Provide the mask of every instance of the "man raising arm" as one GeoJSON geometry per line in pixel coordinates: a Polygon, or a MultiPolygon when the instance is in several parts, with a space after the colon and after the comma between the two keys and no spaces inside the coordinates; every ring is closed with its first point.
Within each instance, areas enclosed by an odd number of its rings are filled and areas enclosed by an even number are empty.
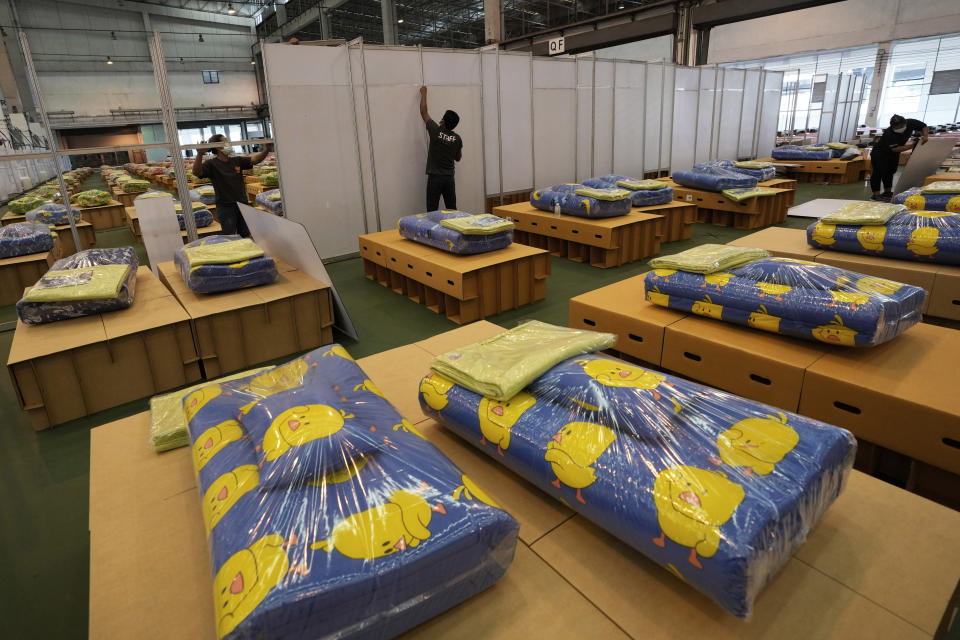
{"type": "Polygon", "coordinates": [[[204,161],[205,150],[199,150],[193,164],[193,172],[197,177],[210,179],[215,192],[217,212],[217,217],[225,234],[229,235],[238,234],[245,237],[249,237],[249,232],[238,207],[238,203],[248,204],[249,201],[242,172],[250,169],[265,158],[272,145],[267,145],[264,150],[247,157],[232,155],[232,147],[224,135],[218,133],[209,139],[209,144],[218,144],[214,151],[214,157],[204,161]]]}
{"type": "Polygon", "coordinates": [[[429,143],[426,167],[427,180],[426,211],[438,210],[441,195],[446,209],[456,209],[455,170],[455,162],[462,160],[462,138],[453,131],[459,122],[459,115],[448,109],[438,125],[430,116],[427,107],[427,87],[420,87],[420,96],[419,112],[429,134],[429,143]]]}

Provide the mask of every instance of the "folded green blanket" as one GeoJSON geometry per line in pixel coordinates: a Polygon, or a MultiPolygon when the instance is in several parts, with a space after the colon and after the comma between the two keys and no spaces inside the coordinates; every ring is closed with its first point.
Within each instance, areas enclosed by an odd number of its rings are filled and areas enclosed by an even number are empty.
{"type": "Polygon", "coordinates": [[[210,186],[199,186],[196,190],[199,195],[204,196],[211,196],[215,195],[214,187],[210,186]]]}
{"type": "Polygon", "coordinates": [[[99,190],[89,190],[78,193],[71,197],[71,201],[81,208],[88,208],[109,205],[112,201],[111,195],[105,191],[99,190]]]}
{"type": "Polygon", "coordinates": [[[778,193],[776,190],[765,187],[754,187],[752,188],[747,188],[727,189],[722,191],[724,196],[736,202],[744,201],[753,198],[758,197],[775,195],[778,193]]]}
{"type": "Polygon", "coordinates": [[[740,168],[756,169],[760,169],[767,168],[773,166],[773,163],[760,161],[742,161],[738,162],[734,162],[734,166],[740,168]]]}
{"type": "Polygon", "coordinates": [[[501,401],[508,400],[555,365],[574,356],[606,349],[615,343],[615,335],[552,325],[538,321],[530,321],[492,338],[445,353],[437,357],[430,365],[434,371],[460,385],[484,396],[501,401]]]}
{"type": "Polygon", "coordinates": [[[639,180],[620,180],[616,182],[616,186],[635,191],[640,190],[654,190],[667,188],[669,184],[656,180],[649,179],[639,180]]]}
{"type": "Polygon", "coordinates": [[[731,269],[771,255],[766,251],[761,249],[715,244],[704,244],[677,254],[655,258],[649,261],[649,266],[656,269],[665,268],[704,274],[708,274],[731,269]]]}
{"type": "Polygon", "coordinates": [[[803,147],[803,150],[813,151],[816,150],[827,150],[829,146],[823,145],[809,145],[803,147]]]}
{"type": "Polygon", "coordinates": [[[24,214],[48,202],[45,198],[37,196],[24,196],[24,197],[8,202],[8,210],[12,213],[20,215],[24,214]]]}
{"type": "Polygon", "coordinates": [[[465,235],[489,235],[505,231],[512,230],[514,226],[513,222],[500,217],[489,214],[480,214],[471,216],[456,218],[447,218],[440,221],[441,226],[457,231],[465,235]]]}
{"type": "Polygon", "coordinates": [[[617,201],[631,198],[631,193],[624,189],[610,188],[606,189],[583,187],[575,189],[574,193],[581,196],[594,198],[598,200],[609,201],[617,201]]]}
{"type": "Polygon", "coordinates": [[[196,390],[216,383],[237,379],[258,373],[270,367],[265,367],[241,372],[212,381],[205,381],[194,386],[170,393],[155,396],[150,399],[150,444],[157,453],[185,446],[190,443],[187,421],[184,414],[182,405],[185,397],[196,390]]]}
{"type": "Polygon", "coordinates": [[[855,148],[855,145],[845,143],[837,142],[828,142],[825,146],[831,149],[835,149],[840,150],[850,148],[855,148]]]}
{"type": "Polygon", "coordinates": [[[151,187],[151,183],[145,180],[127,180],[120,183],[122,190],[126,193],[138,193],[146,191],[151,187]]]}
{"type": "Polygon", "coordinates": [[[960,181],[938,181],[922,187],[921,192],[925,194],[930,193],[955,194],[960,194],[960,181]]]}
{"type": "Polygon", "coordinates": [[[259,179],[260,183],[265,186],[279,186],[279,182],[278,175],[275,171],[270,173],[266,173],[260,174],[259,179]]]}
{"type": "Polygon", "coordinates": [[[136,200],[147,199],[159,198],[163,198],[167,197],[172,198],[172,194],[164,192],[158,191],[151,191],[153,192],[145,193],[137,197],[136,200]]]}
{"type": "MultiPolygon", "coordinates": [[[[266,196],[266,199],[272,202],[280,201],[282,199],[282,195],[279,193],[273,193],[266,196]]],[[[512,222],[511,225],[512,227],[512,222]]]]}
{"type": "Polygon", "coordinates": [[[28,302],[59,302],[116,298],[129,272],[129,264],[109,264],[66,270],[49,270],[23,298],[28,302]]]}
{"type": "MultiPolygon", "coordinates": [[[[191,207],[193,211],[206,208],[206,205],[200,202],[191,201],[191,207]]],[[[174,209],[176,213],[182,213],[182,207],[181,203],[174,203],[174,209]]]]}
{"type": "Polygon", "coordinates": [[[844,205],[820,221],[827,223],[857,226],[864,225],[885,225],[890,218],[895,215],[907,210],[906,205],[877,202],[857,202],[844,205]]]}
{"type": "Polygon", "coordinates": [[[231,264],[263,256],[265,252],[248,238],[213,244],[207,244],[194,247],[185,247],[183,251],[191,268],[206,264],[231,264]]]}

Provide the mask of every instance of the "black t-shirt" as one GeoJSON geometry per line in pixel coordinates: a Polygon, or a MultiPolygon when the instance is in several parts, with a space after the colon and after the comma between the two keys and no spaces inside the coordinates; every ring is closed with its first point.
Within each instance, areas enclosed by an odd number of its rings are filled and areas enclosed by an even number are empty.
{"type": "Polygon", "coordinates": [[[884,155],[897,155],[900,153],[892,151],[892,148],[902,146],[908,142],[913,135],[921,133],[923,128],[928,126],[921,121],[914,119],[906,119],[905,124],[905,130],[901,133],[896,133],[891,126],[885,129],[880,139],[875,143],[874,148],[871,154],[884,155]]]}
{"type": "Polygon", "coordinates": [[[252,162],[248,156],[229,156],[226,161],[221,160],[217,155],[212,158],[204,161],[201,166],[201,172],[197,177],[210,179],[215,192],[216,204],[249,203],[246,187],[243,176],[241,171],[252,169],[252,162]]]}
{"type": "Polygon", "coordinates": [[[426,124],[426,128],[429,134],[429,144],[426,168],[426,173],[430,175],[440,175],[453,176],[455,172],[455,162],[460,155],[462,148],[462,140],[458,134],[447,130],[431,119],[426,124]]]}

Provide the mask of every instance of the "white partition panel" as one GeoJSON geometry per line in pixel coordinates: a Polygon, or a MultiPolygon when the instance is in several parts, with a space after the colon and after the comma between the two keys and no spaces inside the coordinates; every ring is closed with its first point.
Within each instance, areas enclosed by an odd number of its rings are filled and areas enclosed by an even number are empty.
{"type": "Polygon", "coordinates": [[[492,195],[501,193],[501,157],[500,150],[499,117],[500,106],[497,81],[499,58],[499,54],[492,50],[482,50],[480,55],[482,94],[483,128],[484,132],[484,155],[486,182],[486,195],[492,195]]]}
{"type": "Polygon", "coordinates": [[[360,171],[357,160],[356,131],[350,96],[346,47],[294,47],[278,44],[269,44],[264,47],[265,74],[268,80],[273,125],[283,183],[285,216],[303,224],[310,232],[321,257],[332,257],[357,252],[357,236],[364,232],[360,171]]]}
{"type": "Polygon", "coordinates": [[[842,132],[845,126],[847,100],[852,89],[851,76],[847,74],[841,74],[838,85],[836,106],[834,118],[829,140],[827,141],[839,141],[842,137],[842,132]]]}
{"type": "MultiPolygon", "coordinates": [[[[433,118],[439,119],[447,109],[453,109],[461,118],[456,130],[464,142],[462,159],[456,166],[456,187],[458,208],[473,213],[483,212],[485,195],[483,182],[484,160],[483,140],[485,134],[481,116],[480,97],[480,55],[474,52],[434,52],[424,50],[423,55],[424,80],[428,88],[428,107],[433,118]]],[[[413,169],[423,175],[425,167],[413,165],[413,169]]],[[[425,198],[425,193],[420,193],[421,198],[425,198]]]]}
{"type": "Polygon", "coordinates": [[[503,149],[503,189],[507,192],[533,189],[533,141],[531,98],[531,59],[529,55],[504,53],[500,52],[501,130],[503,149]]]}
{"type": "Polygon", "coordinates": [[[661,124],[661,134],[662,146],[659,166],[662,172],[670,172],[670,160],[672,152],[672,134],[674,127],[673,107],[676,82],[676,71],[678,67],[672,64],[666,64],[664,67],[661,124]]]}
{"type": "Polygon", "coordinates": [[[716,95],[715,85],[716,81],[716,69],[700,67],[698,71],[698,97],[696,126],[694,134],[695,148],[695,163],[708,161],[712,159],[711,148],[711,137],[714,119],[714,107],[716,95]]]}
{"type": "Polygon", "coordinates": [[[823,144],[832,141],[832,135],[837,106],[838,94],[839,76],[835,74],[828,74],[824,82],[824,94],[818,129],[817,142],[823,144]]]}
{"type": "Polygon", "coordinates": [[[615,134],[614,85],[616,68],[614,61],[604,60],[596,60],[596,78],[594,90],[594,156],[593,177],[609,174],[613,172],[614,134],[615,134]]]}
{"type": "Polygon", "coordinates": [[[361,180],[360,187],[364,212],[365,230],[372,232],[380,230],[378,198],[374,186],[373,155],[371,144],[372,140],[372,130],[369,125],[366,100],[367,93],[363,67],[363,57],[359,47],[350,47],[349,78],[353,86],[352,90],[356,133],[356,143],[358,151],[361,180]]]}
{"type": "Polygon", "coordinates": [[[577,58],[576,74],[577,91],[576,112],[576,138],[575,142],[576,166],[576,182],[593,177],[595,151],[593,144],[595,121],[593,115],[594,111],[593,92],[594,58],[590,56],[582,56],[577,58]]]}
{"type": "Polygon", "coordinates": [[[754,140],[756,135],[756,124],[759,116],[761,85],[763,78],[763,71],[759,69],[746,70],[743,100],[739,130],[739,144],[736,157],[732,160],[748,159],[753,157],[754,140]]]}
{"type": "Polygon", "coordinates": [[[780,71],[765,71],[764,76],[764,88],[761,109],[761,116],[758,125],[758,134],[753,153],[753,157],[767,156],[775,146],[778,127],[783,79],[784,74],[780,71]]]}
{"type": "Polygon", "coordinates": [[[717,139],[717,159],[735,159],[738,153],[741,110],[744,94],[744,83],[747,71],[738,69],[726,69],[723,78],[722,104],[717,139]]]}
{"type": "Polygon", "coordinates": [[[675,72],[675,87],[673,103],[673,122],[677,124],[672,129],[670,164],[671,170],[690,170],[695,162],[696,145],[699,97],[699,70],[693,67],[676,67],[675,72]]]}
{"type": "Polygon", "coordinates": [[[657,171],[661,166],[660,160],[662,153],[662,117],[664,86],[664,65],[660,63],[647,63],[647,77],[645,97],[644,155],[644,164],[645,172],[657,171]]]}
{"type": "Polygon", "coordinates": [[[613,171],[618,174],[633,177],[642,177],[645,168],[644,161],[644,142],[645,102],[647,65],[644,63],[616,62],[616,89],[614,95],[614,113],[615,129],[614,162],[613,171]]]}
{"type": "Polygon", "coordinates": [[[576,170],[575,146],[576,142],[576,61],[570,58],[533,58],[534,150],[535,164],[534,189],[574,181],[576,170]]]}

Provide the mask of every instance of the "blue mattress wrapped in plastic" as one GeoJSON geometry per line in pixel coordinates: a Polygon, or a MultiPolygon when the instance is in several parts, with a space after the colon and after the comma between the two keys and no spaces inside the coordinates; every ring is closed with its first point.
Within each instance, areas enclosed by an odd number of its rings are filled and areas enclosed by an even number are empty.
{"type": "Polygon", "coordinates": [[[633,207],[645,207],[670,203],[673,199],[673,189],[669,186],[658,189],[632,189],[616,184],[621,181],[634,182],[639,182],[639,179],[613,174],[609,174],[596,178],[587,179],[582,182],[586,186],[596,188],[624,188],[631,192],[631,202],[633,207]]]}
{"type": "Polygon", "coordinates": [[[195,293],[212,293],[229,291],[272,283],[277,279],[278,275],[275,262],[271,257],[265,255],[228,262],[203,264],[191,267],[187,250],[197,247],[240,241],[241,237],[237,235],[211,235],[186,244],[174,254],[174,262],[188,288],[195,293]]]}
{"type": "Polygon", "coordinates": [[[832,224],[816,221],[807,227],[808,244],[813,247],[844,252],[877,255],[894,258],[946,264],[960,264],[960,214],[951,212],[909,210],[892,216],[885,225],[873,225],[863,226],[832,224]]]}
{"type": "Polygon", "coordinates": [[[728,160],[716,160],[705,163],[694,165],[694,171],[698,170],[701,166],[713,166],[730,171],[743,174],[757,179],[759,183],[773,179],[776,175],[776,169],[772,165],[758,168],[744,167],[738,167],[735,162],[728,160]]]}
{"type": "MultiPolygon", "coordinates": [[[[401,236],[419,243],[458,255],[470,255],[502,249],[513,243],[513,228],[495,233],[468,234],[446,227],[441,224],[443,220],[474,217],[474,214],[453,210],[440,210],[404,217],[398,221],[398,228],[401,236]]],[[[495,223],[503,223],[504,219],[494,216],[484,217],[495,223]]]]}
{"type": "Polygon", "coordinates": [[[873,346],[890,340],[920,321],[926,293],[923,289],[822,264],[785,258],[763,258],[733,269],[706,275],[669,269],[656,269],[646,274],[645,287],[647,300],[658,305],[780,334],[837,345],[856,346],[873,346]]]}
{"type": "Polygon", "coordinates": [[[283,215],[283,203],[281,193],[279,189],[274,189],[262,192],[256,195],[255,199],[257,204],[263,207],[272,213],[279,215],[283,215]]]}
{"type": "Polygon", "coordinates": [[[0,259],[45,252],[53,248],[55,236],[48,225],[29,222],[23,222],[0,227],[0,259]]]}
{"type": "Polygon", "coordinates": [[[922,193],[923,187],[914,187],[903,192],[896,194],[892,200],[893,204],[903,204],[912,210],[939,211],[946,211],[960,214],[960,194],[934,193],[922,193]]]}
{"type": "Polygon", "coordinates": [[[190,196],[192,201],[196,201],[206,205],[215,205],[216,201],[216,195],[213,187],[209,185],[204,186],[200,186],[190,191],[190,196]]]}
{"type": "Polygon", "coordinates": [[[580,184],[561,184],[545,189],[536,190],[532,193],[530,201],[533,206],[544,211],[554,212],[558,204],[562,214],[588,218],[601,218],[621,216],[628,214],[633,205],[630,192],[625,191],[624,197],[613,200],[605,200],[576,194],[575,191],[587,186],[580,184]]]}
{"type": "Polygon", "coordinates": [[[833,153],[831,149],[817,150],[810,150],[794,145],[785,145],[772,149],[771,156],[776,160],[782,160],[821,161],[833,159],[833,153]]]}
{"type": "Polygon", "coordinates": [[[671,177],[678,184],[696,189],[718,192],[729,189],[745,189],[757,187],[757,178],[719,167],[702,164],[695,166],[693,170],[674,172],[671,177]]]}
{"type": "Polygon", "coordinates": [[[125,265],[129,267],[127,274],[116,296],[106,298],[51,302],[31,302],[21,299],[16,305],[19,318],[26,324],[35,325],[128,308],[133,302],[136,282],[136,275],[139,264],[135,250],[131,246],[118,248],[98,248],[81,251],[57,261],[51,266],[50,271],[80,270],[107,265],[125,265]]]}
{"type": "MultiPolygon", "coordinates": [[[[214,216],[208,209],[204,208],[202,209],[194,209],[193,212],[195,220],[195,224],[197,228],[209,227],[214,221],[214,216]]],[[[182,212],[178,212],[177,215],[179,226],[181,231],[185,230],[185,221],[182,212]]]]}
{"type": "Polygon", "coordinates": [[[217,636],[222,639],[389,638],[439,614],[496,583],[513,560],[519,524],[400,415],[340,345],[317,349],[288,363],[247,377],[205,386],[184,397],[183,410],[188,426],[211,561],[217,636]]]}
{"type": "Polygon", "coordinates": [[[647,556],[736,616],[747,617],[760,590],[787,563],[843,487],[855,455],[855,439],[849,431],[600,354],[591,354],[562,361],[506,402],[497,402],[460,386],[434,372],[421,381],[420,401],[425,412],[496,460],[647,556]]]}
{"type": "Polygon", "coordinates": [[[72,207],[68,208],[61,204],[55,204],[51,203],[40,206],[26,213],[26,221],[29,222],[55,226],[68,225],[70,216],[73,216],[74,221],[78,223],[82,221],[82,215],[80,211],[72,207]]]}

